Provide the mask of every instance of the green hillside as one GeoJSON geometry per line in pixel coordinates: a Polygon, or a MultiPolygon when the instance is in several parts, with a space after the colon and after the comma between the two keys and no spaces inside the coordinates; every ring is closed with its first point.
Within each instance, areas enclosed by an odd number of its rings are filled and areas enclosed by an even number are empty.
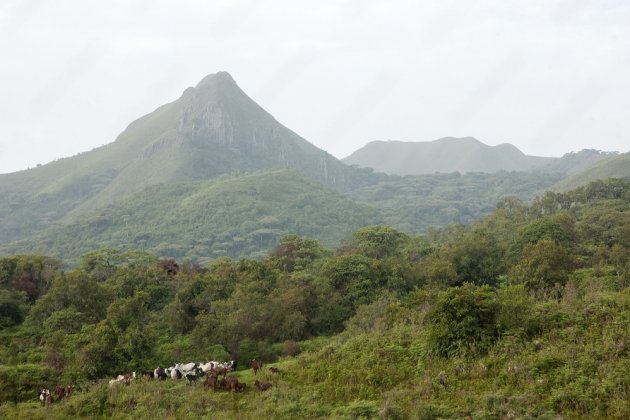
{"type": "MultiPolygon", "coordinates": [[[[468,223],[486,216],[494,210],[496,202],[507,197],[514,197],[526,202],[561,179],[559,174],[539,174],[532,172],[513,172],[423,175],[402,177],[388,176],[377,177],[380,181],[348,191],[342,196],[306,178],[295,171],[279,171],[218,177],[214,180],[167,184],[149,187],[106,207],[76,217],[70,222],[57,225],[29,238],[0,245],[0,256],[20,252],[38,252],[73,260],[87,250],[104,247],[145,249],[159,256],[203,260],[224,255],[261,257],[275,245],[279,237],[289,233],[314,237],[327,246],[336,245],[354,229],[368,224],[385,223],[408,233],[419,233],[453,223],[468,223]]],[[[372,179],[368,172],[365,179],[372,179]]]]}
{"type": "Polygon", "coordinates": [[[618,156],[611,156],[603,160],[598,161],[582,170],[571,175],[560,181],[552,187],[557,191],[567,191],[587,184],[598,179],[617,178],[630,179],[630,153],[626,153],[618,156]]]}
{"type": "Polygon", "coordinates": [[[494,173],[472,173],[462,174],[458,173],[408,176],[402,177],[391,176],[383,178],[378,182],[358,188],[347,193],[350,198],[357,202],[372,206],[380,211],[387,224],[406,232],[422,233],[431,228],[441,227],[453,223],[468,223],[482,218],[493,211],[497,202],[508,197],[514,197],[526,202],[531,200],[538,194],[542,193],[562,178],[560,173],[514,172],[501,171],[494,173]]]}
{"type": "Polygon", "coordinates": [[[383,225],[357,229],[346,244],[329,251],[315,241],[294,236],[286,237],[262,260],[220,258],[203,267],[163,260],[137,251],[98,250],[85,255],[77,268],[63,272],[61,261],[37,255],[16,255],[0,259],[0,417],[20,419],[93,417],[174,418],[593,418],[627,419],[630,411],[630,183],[619,180],[598,181],[566,193],[545,193],[526,205],[515,200],[503,200],[492,214],[474,224],[436,231],[432,236],[410,236],[383,225]],[[240,367],[228,375],[247,385],[243,392],[206,389],[199,381],[138,379],[127,385],[108,385],[108,381],[121,373],[140,372],[189,361],[226,360],[236,358],[240,367]],[[73,384],[76,392],[43,408],[35,397],[40,388],[73,384]],[[253,357],[265,364],[257,375],[246,365],[253,357]],[[273,384],[264,392],[254,388],[255,379],[273,384]]]}
{"type": "Polygon", "coordinates": [[[153,186],[67,224],[53,227],[30,239],[0,246],[0,254],[32,252],[60,256],[72,260],[91,249],[111,246],[124,249],[141,248],[163,257],[202,259],[224,256],[252,256],[263,255],[276,244],[280,237],[289,234],[297,234],[322,240],[325,245],[332,246],[348,236],[355,228],[379,222],[377,211],[364,205],[356,204],[292,170],[280,170],[271,172],[226,176],[212,180],[153,186]]]}

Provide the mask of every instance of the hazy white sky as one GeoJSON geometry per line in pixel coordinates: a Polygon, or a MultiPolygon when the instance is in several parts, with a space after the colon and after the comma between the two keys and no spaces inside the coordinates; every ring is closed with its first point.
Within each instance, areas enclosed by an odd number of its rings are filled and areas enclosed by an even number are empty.
{"type": "Polygon", "coordinates": [[[283,124],[339,158],[374,140],[430,141],[445,136],[473,136],[490,145],[510,142],[529,155],[556,156],[586,148],[628,152],[630,141],[630,0],[538,0],[370,1],[366,0],[204,1],[1,0],[0,13],[0,173],[11,172],[74,154],[111,142],[133,120],[180,96],[181,92],[207,74],[226,69],[243,89],[283,124]]]}

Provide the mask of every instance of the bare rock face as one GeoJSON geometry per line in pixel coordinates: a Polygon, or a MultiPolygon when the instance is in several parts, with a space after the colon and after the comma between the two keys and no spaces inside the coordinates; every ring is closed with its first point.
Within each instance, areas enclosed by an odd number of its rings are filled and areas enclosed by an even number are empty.
{"type": "MultiPolygon", "coordinates": [[[[341,187],[344,182],[347,167],[329,154],[317,148],[282,125],[244,93],[229,74],[224,71],[206,76],[197,86],[186,89],[181,98],[172,104],[178,113],[176,135],[165,143],[161,143],[157,148],[168,147],[179,139],[181,146],[177,153],[188,155],[186,166],[200,162],[195,173],[210,176],[235,170],[246,172],[256,170],[283,167],[295,168],[309,177],[330,186],[341,187]]],[[[172,149],[168,153],[173,154],[172,149]]]]}

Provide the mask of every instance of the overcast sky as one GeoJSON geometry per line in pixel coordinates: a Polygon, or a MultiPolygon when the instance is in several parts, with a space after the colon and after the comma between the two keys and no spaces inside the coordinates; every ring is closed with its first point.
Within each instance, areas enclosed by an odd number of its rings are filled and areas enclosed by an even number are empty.
{"type": "Polygon", "coordinates": [[[556,156],[586,148],[627,152],[630,148],[630,0],[551,0],[369,1],[365,0],[269,1],[175,1],[1,0],[0,11],[0,173],[13,172],[110,143],[133,120],[178,97],[207,74],[223,70],[230,72],[242,89],[283,124],[340,159],[372,140],[428,141],[447,136],[473,136],[490,146],[510,142],[529,155],[556,156]]]}

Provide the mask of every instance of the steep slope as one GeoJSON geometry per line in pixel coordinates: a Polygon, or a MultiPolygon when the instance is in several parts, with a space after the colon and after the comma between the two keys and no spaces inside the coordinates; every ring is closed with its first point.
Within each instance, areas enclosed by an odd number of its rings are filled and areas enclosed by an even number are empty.
{"type": "Polygon", "coordinates": [[[630,153],[626,153],[621,155],[610,156],[605,159],[597,161],[593,164],[582,170],[573,174],[554,185],[552,189],[558,191],[567,191],[587,184],[595,180],[611,178],[617,178],[630,179],[630,153]]]}
{"type": "Polygon", "coordinates": [[[519,171],[528,170],[534,167],[549,162],[551,158],[534,157],[525,155],[511,144],[504,144],[496,146],[489,146],[471,137],[461,138],[448,137],[429,142],[373,141],[342,160],[346,163],[363,167],[370,167],[378,171],[390,174],[405,175],[428,174],[438,172],[444,173],[457,172],[485,172],[490,173],[502,170],[519,171]]]}
{"type": "Polygon", "coordinates": [[[346,188],[349,169],[334,157],[312,145],[278,122],[245,94],[228,73],[220,72],[206,77],[196,86],[186,89],[180,98],[131,123],[114,142],[94,150],[32,169],[0,176],[0,243],[21,238],[43,229],[60,220],[68,222],[77,216],[109,204],[151,185],[202,180],[233,172],[247,172],[277,168],[293,168],[324,185],[338,189],[346,188]]]}
{"type": "Polygon", "coordinates": [[[111,201],[113,197],[140,189],[145,186],[159,183],[209,179],[219,175],[236,171],[248,172],[279,167],[295,168],[309,177],[329,186],[338,187],[343,186],[345,167],[332,156],[309,143],[279,123],[245,94],[236,84],[228,73],[222,72],[205,77],[195,88],[188,88],[179,99],[170,105],[168,115],[160,118],[160,126],[157,130],[151,118],[138,124],[125,132],[117,142],[142,144],[133,159],[101,194],[96,201],[100,204],[111,201]],[[162,125],[166,118],[169,123],[162,125]]]}
{"type": "Polygon", "coordinates": [[[262,256],[277,243],[278,238],[287,234],[298,234],[318,239],[328,246],[334,245],[359,227],[382,222],[377,211],[364,205],[354,203],[310,180],[294,170],[278,170],[235,176],[224,176],[214,180],[151,186],[115,203],[81,217],[70,223],[53,227],[30,239],[0,246],[0,255],[27,252],[33,252],[59,256],[71,260],[90,250],[108,246],[125,249],[142,248],[164,257],[213,258],[225,255],[236,256],[262,256]]]}

